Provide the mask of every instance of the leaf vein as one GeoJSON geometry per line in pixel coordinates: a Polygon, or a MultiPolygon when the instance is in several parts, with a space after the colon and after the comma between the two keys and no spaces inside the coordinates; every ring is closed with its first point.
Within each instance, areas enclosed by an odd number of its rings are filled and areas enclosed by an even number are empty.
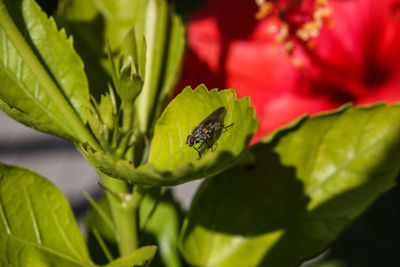
{"type": "MultiPolygon", "coordinates": [[[[74,263],[81,266],[88,266],[88,264],[85,264],[80,261],[69,256],[63,253],[48,247],[49,246],[45,246],[45,245],[32,242],[25,240],[13,235],[9,236],[8,235],[8,239],[13,239],[21,243],[32,246],[50,253],[55,255],[66,260],[74,263]]],[[[0,233],[0,237],[5,234],[0,233]]]]}
{"type": "Polygon", "coordinates": [[[309,169],[305,172],[305,176],[307,177],[311,177],[311,175],[315,167],[317,160],[318,156],[317,158],[318,151],[319,151],[328,132],[329,132],[339,119],[341,117],[336,117],[334,121],[331,123],[329,125],[322,133],[319,138],[314,150],[312,152],[312,157],[311,155],[312,160],[307,169],[309,169]]]}
{"type": "Polygon", "coordinates": [[[61,226],[60,222],[57,217],[54,210],[53,206],[51,205],[50,204],[51,203],[49,199],[47,194],[45,194],[47,200],[46,204],[47,202],[49,205],[49,208],[51,212],[51,214],[56,225],[56,227],[59,231],[63,239],[71,251],[78,257],[83,256],[79,254],[79,253],[72,244],[65,232],[64,228],[61,226]]]}
{"type": "Polygon", "coordinates": [[[0,216],[4,224],[6,231],[7,234],[10,235],[12,234],[9,224],[5,215],[4,208],[2,203],[0,200],[0,216]]]}
{"type": "MultiPolygon", "coordinates": [[[[60,119],[56,116],[55,116],[53,112],[48,110],[40,101],[38,101],[37,97],[33,96],[29,89],[26,89],[25,84],[20,81],[17,79],[15,77],[9,69],[4,66],[4,64],[0,64],[0,69],[2,69],[10,79],[14,80],[15,84],[24,92],[26,96],[30,97],[37,107],[42,110],[44,114],[45,114],[57,123],[57,125],[63,128],[67,133],[69,132],[65,127],[65,123],[59,120],[60,119]]],[[[36,83],[37,88],[39,88],[40,84],[36,83]]]]}
{"type": "Polygon", "coordinates": [[[36,218],[36,216],[34,212],[29,194],[26,188],[27,187],[23,185],[24,196],[25,196],[28,207],[28,209],[30,216],[31,217],[35,235],[37,240],[38,244],[42,244],[42,240],[41,235],[36,218]]]}
{"type": "MultiPolygon", "coordinates": [[[[339,167],[322,181],[308,190],[308,194],[310,195],[316,190],[322,186],[326,183],[333,177],[344,170],[347,167],[359,158],[360,157],[357,156],[366,154],[367,152],[376,146],[376,144],[380,142],[381,140],[382,139],[377,139],[376,141],[370,144],[363,149],[361,150],[353,156],[353,158],[349,160],[345,163],[343,164],[339,167]]],[[[361,135],[365,132],[363,131],[362,130],[361,135]]]]}

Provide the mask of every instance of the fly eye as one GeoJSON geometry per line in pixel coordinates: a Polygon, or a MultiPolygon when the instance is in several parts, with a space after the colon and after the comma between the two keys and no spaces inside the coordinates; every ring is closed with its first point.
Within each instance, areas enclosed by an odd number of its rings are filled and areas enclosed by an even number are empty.
{"type": "Polygon", "coordinates": [[[187,142],[185,142],[191,146],[194,145],[195,141],[195,138],[191,135],[190,134],[187,138],[187,142]]]}
{"type": "Polygon", "coordinates": [[[195,138],[192,136],[191,135],[189,142],[192,146],[193,145],[195,144],[195,138]]]}

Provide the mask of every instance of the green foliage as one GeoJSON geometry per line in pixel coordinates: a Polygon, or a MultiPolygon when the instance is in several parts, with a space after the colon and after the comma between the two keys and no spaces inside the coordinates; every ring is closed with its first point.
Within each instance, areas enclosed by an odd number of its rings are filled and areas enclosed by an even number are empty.
{"type": "MultiPolygon", "coordinates": [[[[60,191],[49,181],[32,171],[19,167],[0,163],[0,265],[9,266],[94,266],[89,257],[87,247],[67,201],[60,191]]],[[[105,266],[149,266],[157,250],[157,246],[146,246],[134,251],[130,255],[116,259],[105,266]]],[[[88,216],[89,224],[97,227],[103,233],[113,233],[113,229],[104,214],[99,221],[93,222],[94,215],[88,216]]]]}
{"type": "Polygon", "coordinates": [[[82,1],[60,0],[59,3],[56,15],[57,24],[65,28],[69,34],[74,35],[74,47],[85,63],[85,72],[89,82],[91,95],[95,96],[97,99],[104,92],[105,86],[110,80],[111,76],[110,73],[111,68],[107,64],[107,54],[105,53],[106,41],[109,38],[104,35],[105,29],[105,19],[99,12],[94,3],[97,1],[88,0],[82,1]]]}
{"type": "MultiPolygon", "coordinates": [[[[152,261],[169,267],[182,265],[178,247],[188,263],[198,266],[293,266],[322,252],[384,192],[393,187],[400,168],[400,105],[378,105],[359,108],[344,107],[334,112],[324,113],[311,118],[303,117],[270,135],[249,149],[248,145],[259,125],[248,97],[237,99],[234,90],[208,90],[203,84],[193,90],[188,86],[165,107],[175,87],[185,44],[182,12],[183,1],[153,0],[128,1],[124,0],[60,0],[56,21],[74,35],[74,44],[63,29],[59,32],[53,18],[48,18],[32,0],[0,0],[0,108],[17,120],[38,130],[71,139],[90,163],[98,170],[108,197],[96,202],[87,195],[92,207],[85,219],[89,234],[89,248],[95,263],[89,258],[88,250],[67,202],[60,192],[44,178],[26,169],[0,164],[0,265],[29,266],[93,266],[100,263],[109,266],[148,266],[152,261]],[[218,119],[230,127],[217,132],[210,147],[202,146],[200,159],[196,150],[186,144],[187,136],[208,116],[220,107],[226,107],[218,119]],[[181,210],[164,186],[175,185],[206,177],[214,177],[204,182],[197,194],[178,238],[182,220],[181,210]],[[153,243],[159,244],[159,255],[154,258],[157,249],[153,243]]],[[[340,265],[346,264],[339,259],[321,264],[340,265]]]]}
{"type": "Polygon", "coordinates": [[[237,166],[203,183],[193,202],[181,233],[180,246],[185,259],[191,264],[205,266],[259,265],[266,266],[293,266],[320,253],[330,244],[383,193],[395,185],[395,179],[400,169],[400,126],[398,122],[400,115],[400,105],[378,105],[364,108],[344,108],[336,112],[322,114],[309,119],[300,120],[295,124],[274,134],[252,148],[256,161],[254,165],[237,166]]]}
{"type": "MultiPolygon", "coordinates": [[[[166,0],[140,0],[136,1],[92,0],[83,1],[77,0],[63,0],[59,6],[57,13],[57,21],[66,28],[68,32],[73,34],[78,52],[85,61],[85,68],[91,87],[92,94],[97,98],[106,90],[105,84],[112,78],[112,67],[107,63],[106,42],[109,41],[113,52],[118,53],[121,48],[125,58],[132,50],[137,50],[136,54],[138,59],[139,75],[143,83],[143,89],[135,106],[137,121],[142,133],[151,132],[155,122],[162,110],[163,106],[171,95],[180,71],[180,65],[183,54],[185,42],[184,34],[185,30],[181,16],[175,13],[173,6],[166,0]],[[129,32],[134,25],[134,36],[129,32]],[[144,69],[143,60],[147,61],[144,69]],[[136,39],[136,44],[131,41],[136,39]],[[145,39],[145,45],[143,45],[143,39],[145,39]]],[[[136,61],[136,57],[132,55],[132,62],[136,61]]],[[[141,83],[136,77],[134,83],[141,83]]]]}
{"type": "Polygon", "coordinates": [[[142,267],[150,266],[150,264],[157,250],[157,246],[144,246],[134,251],[129,255],[115,260],[104,266],[107,267],[117,267],[136,266],[144,266],[142,267]]]}
{"type": "Polygon", "coordinates": [[[23,168],[0,163],[0,266],[93,266],[88,254],[86,244],[75,220],[73,214],[67,201],[60,191],[49,181],[37,174],[23,168]]]}
{"type": "MultiPolygon", "coordinates": [[[[143,200],[139,210],[140,228],[141,235],[145,237],[141,241],[145,244],[154,244],[156,241],[159,245],[160,259],[165,266],[172,267],[181,266],[180,259],[177,247],[178,234],[181,222],[181,212],[178,204],[174,200],[170,191],[164,192],[161,196],[159,188],[154,188],[146,191],[146,195],[143,200]]],[[[114,225],[112,223],[112,217],[110,207],[105,196],[96,201],[90,200],[92,208],[88,212],[85,217],[85,222],[86,228],[90,231],[89,240],[89,249],[97,264],[103,264],[107,262],[103,249],[99,246],[99,239],[92,233],[97,232],[111,254],[115,257],[116,245],[114,225]]]]}
{"type": "Polygon", "coordinates": [[[135,68],[134,63],[130,58],[126,61],[126,65],[123,66],[121,70],[119,82],[119,86],[117,88],[121,89],[118,93],[122,100],[128,100],[132,101],[133,100],[139,95],[143,86],[143,81],[139,75],[136,71],[135,68]]]}
{"type": "Polygon", "coordinates": [[[141,132],[151,132],[155,121],[161,112],[163,106],[171,95],[180,71],[180,65],[182,58],[184,49],[185,41],[184,37],[185,29],[181,18],[173,12],[171,12],[172,8],[167,1],[147,0],[146,21],[144,35],[147,43],[146,70],[146,74],[143,87],[143,91],[140,95],[136,104],[140,128],[141,132]]]}
{"type": "Polygon", "coordinates": [[[179,205],[173,197],[170,189],[165,192],[161,192],[158,187],[148,191],[142,203],[139,211],[140,225],[141,231],[154,237],[144,243],[150,243],[156,240],[159,245],[159,255],[164,266],[173,267],[177,267],[182,266],[178,249],[178,235],[182,220],[182,212],[179,205]]]}
{"type": "MultiPolygon", "coordinates": [[[[171,170],[177,164],[183,162],[188,162],[200,167],[212,157],[217,159],[217,155],[223,152],[229,154],[233,157],[238,157],[247,146],[251,138],[257,130],[258,122],[255,118],[254,108],[250,104],[250,99],[246,97],[241,99],[237,99],[234,90],[224,90],[219,92],[215,89],[208,91],[204,85],[200,85],[193,91],[189,86],[171,102],[157,122],[148,161],[153,164],[158,168],[171,170]],[[222,131],[221,135],[213,142],[214,153],[209,149],[203,152],[203,158],[199,160],[197,151],[185,144],[188,135],[192,133],[193,129],[203,121],[207,116],[220,107],[225,107],[226,111],[220,118],[226,125],[235,124],[228,129],[222,131]]],[[[226,160],[224,163],[228,165],[233,163],[226,160]]]]}
{"type": "Polygon", "coordinates": [[[101,171],[113,177],[123,179],[132,183],[148,185],[173,185],[182,183],[192,180],[214,175],[234,165],[239,159],[258,127],[258,122],[255,118],[254,109],[249,102],[249,98],[237,99],[233,90],[224,90],[219,92],[215,90],[209,91],[202,85],[195,89],[187,88],[169,104],[156,124],[147,163],[136,168],[129,161],[117,159],[100,151],[95,151],[85,145],[81,145],[81,150],[88,160],[101,171]],[[187,136],[192,132],[194,128],[212,112],[222,106],[226,107],[226,113],[221,116],[225,126],[233,122],[235,124],[231,127],[222,131],[213,144],[213,151],[207,150],[203,151],[204,155],[199,161],[197,151],[185,144],[187,136]]]}
{"type": "Polygon", "coordinates": [[[96,264],[105,264],[118,256],[118,251],[115,226],[113,220],[109,204],[105,196],[96,201],[87,193],[85,193],[85,197],[89,200],[91,207],[85,215],[84,220],[85,226],[88,231],[88,246],[90,254],[96,264]]]}
{"type": "MultiPolygon", "coordinates": [[[[381,197],[353,224],[349,230],[334,243],[332,245],[322,259],[311,266],[316,267],[330,266],[335,267],[354,267],[377,266],[400,266],[400,259],[397,254],[400,249],[400,244],[399,240],[400,232],[400,206],[397,204],[400,203],[400,186],[397,185],[392,189],[381,197]]],[[[398,185],[399,179],[396,180],[398,185]]]]}
{"type": "Polygon", "coordinates": [[[88,86],[82,62],[72,48],[72,39],[67,39],[64,31],[58,31],[54,21],[46,16],[32,0],[19,0],[15,1],[0,2],[0,76],[1,84],[0,97],[3,103],[0,107],[9,115],[23,123],[42,131],[82,141],[88,141],[79,131],[77,125],[86,122],[86,113],[84,109],[89,105],[89,97],[88,86]]]}

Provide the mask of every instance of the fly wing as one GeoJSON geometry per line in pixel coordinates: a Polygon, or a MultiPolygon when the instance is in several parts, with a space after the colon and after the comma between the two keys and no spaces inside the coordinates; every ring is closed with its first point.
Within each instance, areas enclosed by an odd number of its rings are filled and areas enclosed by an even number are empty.
{"type": "Polygon", "coordinates": [[[192,133],[194,135],[198,135],[202,133],[204,128],[208,128],[209,126],[209,124],[211,124],[217,120],[219,120],[219,118],[224,111],[225,111],[225,107],[221,106],[221,107],[217,109],[213,112],[207,117],[198,125],[195,127],[192,133]]]}
{"type": "Polygon", "coordinates": [[[213,112],[200,123],[200,125],[202,125],[206,124],[210,121],[220,120],[219,119],[219,118],[224,111],[225,111],[225,107],[223,106],[220,107],[213,112]]]}

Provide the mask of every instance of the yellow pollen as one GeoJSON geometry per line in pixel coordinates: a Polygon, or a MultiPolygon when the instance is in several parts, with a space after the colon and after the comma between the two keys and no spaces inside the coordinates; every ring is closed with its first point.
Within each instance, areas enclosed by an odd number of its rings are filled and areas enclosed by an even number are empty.
{"type": "Polygon", "coordinates": [[[269,34],[273,34],[277,33],[278,29],[278,26],[274,23],[270,23],[272,24],[268,25],[267,29],[267,33],[269,34]]]}
{"type": "Polygon", "coordinates": [[[295,47],[295,45],[293,41],[288,40],[288,42],[287,40],[284,44],[284,47],[286,51],[288,54],[292,54],[295,47]]]}
{"type": "MultiPolygon", "coordinates": [[[[311,38],[315,38],[319,36],[320,31],[323,26],[324,22],[324,19],[329,16],[330,16],[332,10],[328,7],[322,6],[321,7],[317,7],[313,14],[313,20],[306,23],[300,28],[296,31],[296,34],[299,39],[306,42],[310,40],[311,38]]],[[[321,5],[326,3],[326,1],[319,1],[317,0],[316,3],[321,5]]]]}
{"type": "Polygon", "coordinates": [[[289,27],[285,22],[281,27],[279,31],[278,36],[277,35],[278,40],[283,41],[285,41],[287,38],[289,34],[289,27]]]}
{"type": "MultiPolygon", "coordinates": [[[[280,17],[278,12],[277,17],[281,22],[277,24],[271,21],[265,31],[268,34],[276,34],[275,38],[278,42],[282,42],[287,53],[292,54],[295,48],[296,43],[295,40],[297,38],[305,43],[307,49],[314,49],[315,43],[311,41],[320,35],[321,29],[325,26],[331,27],[334,23],[330,17],[333,12],[329,6],[329,0],[314,0],[313,12],[310,20],[300,24],[291,25],[291,21],[287,22],[285,17],[280,17]],[[292,31],[297,27],[295,34],[295,36],[292,35],[292,31]]],[[[258,11],[254,15],[256,19],[260,20],[270,15],[275,15],[275,5],[276,1],[262,0],[254,0],[258,7],[258,11]]],[[[303,64],[303,62],[294,61],[294,66],[299,66],[303,64]]],[[[285,12],[284,8],[281,12],[285,12]]]]}
{"type": "Polygon", "coordinates": [[[320,6],[329,4],[328,3],[328,1],[326,0],[315,0],[315,5],[319,5],[320,6]]]}
{"type": "Polygon", "coordinates": [[[259,9],[257,13],[255,14],[255,18],[258,20],[260,20],[270,15],[273,10],[273,4],[269,2],[266,2],[262,0],[261,1],[259,0],[258,1],[256,0],[256,2],[259,7],[259,9]]]}

